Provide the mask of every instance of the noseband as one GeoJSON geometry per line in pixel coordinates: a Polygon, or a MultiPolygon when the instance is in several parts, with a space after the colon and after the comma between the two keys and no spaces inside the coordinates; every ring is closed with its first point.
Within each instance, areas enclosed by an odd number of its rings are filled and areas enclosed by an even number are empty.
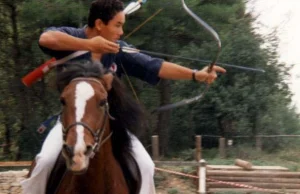
{"type": "MultiPolygon", "coordinates": [[[[63,139],[65,143],[66,139],[66,138],[69,131],[72,127],[77,126],[82,126],[89,131],[92,135],[94,139],[95,144],[94,142],[92,153],[90,154],[90,158],[93,158],[95,154],[104,143],[112,136],[112,131],[104,140],[103,137],[105,131],[106,123],[107,118],[114,119],[109,113],[109,105],[107,101],[108,100],[106,100],[103,121],[102,125],[95,133],[94,131],[90,126],[83,122],[76,122],[71,124],[67,127],[65,128],[63,125],[63,139]]],[[[103,84],[98,80],[94,78],[76,78],[71,81],[93,81],[103,86],[103,84]]]]}

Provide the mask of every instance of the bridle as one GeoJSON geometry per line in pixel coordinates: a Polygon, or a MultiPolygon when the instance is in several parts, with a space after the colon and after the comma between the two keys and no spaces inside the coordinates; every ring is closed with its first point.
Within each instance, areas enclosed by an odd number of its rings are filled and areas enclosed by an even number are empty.
{"type": "MultiPolygon", "coordinates": [[[[89,156],[91,158],[93,158],[95,154],[104,143],[112,136],[112,132],[106,137],[103,140],[103,136],[106,128],[106,123],[108,119],[114,119],[109,113],[109,105],[107,101],[107,99],[104,106],[104,111],[103,122],[100,128],[97,129],[96,132],[90,126],[84,122],[79,121],[71,124],[67,127],[65,128],[63,125],[63,140],[65,143],[67,135],[70,129],[75,126],[82,126],[85,128],[84,129],[88,130],[91,135],[93,136],[94,140],[94,144],[92,147],[92,151],[89,156]]],[[[100,81],[95,78],[89,78],[79,77],[81,78],[76,78],[71,81],[71,82],[76,81],[93,81],[103,86],[103,85],[100,81]]]]}

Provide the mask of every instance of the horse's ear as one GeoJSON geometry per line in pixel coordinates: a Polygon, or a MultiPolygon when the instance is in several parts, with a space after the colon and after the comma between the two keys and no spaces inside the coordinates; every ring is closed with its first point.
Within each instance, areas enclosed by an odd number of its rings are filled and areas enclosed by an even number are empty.
{"type": "Polygon", "coordinates": [[[114,75],[111,73],[108,73],[104,74],[102,78],[103,82],[104,85],[107,91],[111,90],[112,86],[113,78],[114,80],[114,75]]]}

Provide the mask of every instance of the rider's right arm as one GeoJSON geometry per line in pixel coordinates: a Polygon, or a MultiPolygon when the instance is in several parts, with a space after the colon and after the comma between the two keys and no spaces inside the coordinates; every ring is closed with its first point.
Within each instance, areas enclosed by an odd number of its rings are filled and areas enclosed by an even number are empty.
{"type": "Polygon", "coordinates": [[[109,41],[104,38],[100,36],[96,36],[92,38],[88,39],[85,33],[85,28],[61,27],[51,27],[47,29],[40,37],[39,41],[39,45],[43,52],[57,59],[59,59],[71,54],[71,53],[75,51],[82,50],[89,51],[93,53],[115,53],[119,52],[119,45],[113,42],[109,41]]]}
{"type": "Polygon", "coordinates": [[[84,29],[68,27],[50,27],[45,30],[40,37],[39,42],[39,46],[44,53],[52,57],[55,57],[56,59],[60,59],[71,54],[72,53],[77,50],[75,48],[81,47],[82,42],[80,41],[87,41],[84,31],[84,29]],[[74,44],[73,44],[75,39],[77,40],[74,46],[74,44]]]}
{"type": "Polygon", "coordinates": [[[45,32],[40,36],[39,43],[40,46],[45,47],[52,50],[63,51],[68,51],[87,50],[91,50],[90,44],[88,39],[86,39],[75,37],[64,32],[58,31],[54,31],[50,30],[45,32]]]}

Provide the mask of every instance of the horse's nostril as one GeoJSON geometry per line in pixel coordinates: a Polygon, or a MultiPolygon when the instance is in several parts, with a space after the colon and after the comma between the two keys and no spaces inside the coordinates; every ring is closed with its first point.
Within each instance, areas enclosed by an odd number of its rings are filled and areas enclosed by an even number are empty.
{"type": "Polygon", "coordinates": [[[67,156],[72,157],[73,155],[73,147],[66,144],[64,144],[63,147],[63,149],[67,155],[67,156]]]}
{"type": "Polygon", "coordinates": [[[86,147],[85,155],[88,156],[90,156],[93,150],[93,146],[89,145],[86,147]]]}

